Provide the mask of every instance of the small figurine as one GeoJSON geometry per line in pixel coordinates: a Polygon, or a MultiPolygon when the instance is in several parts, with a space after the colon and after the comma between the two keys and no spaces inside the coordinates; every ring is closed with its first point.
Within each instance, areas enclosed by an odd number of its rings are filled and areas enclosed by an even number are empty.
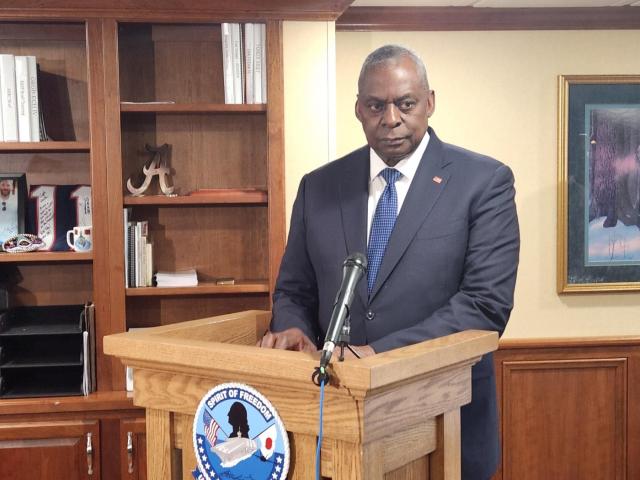
{"type": "Polygon", "coordinates": [[[163,194],[167,196],[172,196],[174,191],[174,185],[167,185],[167,178],[171,178],[170,169],[167,164],[167,159],[170,153],[170,145],[166,143],[158,147],[152,147],[146,143],[145,148],[152,156],[148,164],[143,167],[143,171],[145,178],[141,186],[137,188],[133,186],[132,180],[130,177],[127,182],[127,188],[133,196],[143,196],[146,191],[149,187],[154,176],[158,174],[160,187],[163,194]]]}

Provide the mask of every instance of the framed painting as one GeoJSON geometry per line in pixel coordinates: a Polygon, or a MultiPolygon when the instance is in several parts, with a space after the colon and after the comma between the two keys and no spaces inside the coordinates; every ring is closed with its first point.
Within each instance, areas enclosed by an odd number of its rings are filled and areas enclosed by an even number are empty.
{"type": "Polygon", "coordinates": [[[576,292],[640,290],[640,76],[617,75],[613,76],[559,76],[559,120],[558,141],[559,145],[558,180],[558,274],[557,285],[559,293],[576,292]]]}

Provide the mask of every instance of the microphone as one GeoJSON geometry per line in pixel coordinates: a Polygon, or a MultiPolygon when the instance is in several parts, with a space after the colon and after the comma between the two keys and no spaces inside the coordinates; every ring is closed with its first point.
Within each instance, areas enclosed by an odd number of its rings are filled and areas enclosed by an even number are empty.
{"type": "Polygon", "coordinates": [[[319,366],[323,368],[327,366],[331,358],[334,349],[340,338],[345,320],[349,315],[350,307],[354,297],[357,284],[367,271],[367,257],[361,253],[355,253],[348,256],[343,263],[343,277],[342,282],[337,294],[325,340],[319,366]]]}

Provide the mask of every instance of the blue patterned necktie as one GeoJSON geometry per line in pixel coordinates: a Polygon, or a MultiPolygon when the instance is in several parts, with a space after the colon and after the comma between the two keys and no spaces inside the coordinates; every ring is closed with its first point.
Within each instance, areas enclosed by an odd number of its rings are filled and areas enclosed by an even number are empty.
{"type": "Polygon", "coordinates": [[[386,180],[386,185],[382,194],[379,200],[373,217],[367,253],[368,261],[367,279],[368,287],[368,293],[371,294],[385,251],[388,242],[396,220],[398,208],[398,198],[395,183],[401,175],[399,171],[393,168],[386,168],[379,174],[386,180]]]}

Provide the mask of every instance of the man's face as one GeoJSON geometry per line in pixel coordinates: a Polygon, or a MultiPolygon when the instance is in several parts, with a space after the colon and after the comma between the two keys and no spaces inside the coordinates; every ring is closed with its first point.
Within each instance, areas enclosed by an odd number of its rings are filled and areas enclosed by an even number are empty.
{"type": "Polygon", "coordinates": [[[9,197],[11,193],[11,182],[7,180],[4,180],[0,181],[0,195],[5,198],[9,197]]]}
{"type": "Polygon", "coordinates": [[[393,166],[413,152],[418,146],[428,128],[428,117],[433,113],[435,106],[435,99],[433,91],[427,90],[420,77],[412,60],[402,56],[398,61],[392,60],[376,66],[367,73],[356,103],[356,115],[362,124],[368,143],[389,166],[393,166]]]}

